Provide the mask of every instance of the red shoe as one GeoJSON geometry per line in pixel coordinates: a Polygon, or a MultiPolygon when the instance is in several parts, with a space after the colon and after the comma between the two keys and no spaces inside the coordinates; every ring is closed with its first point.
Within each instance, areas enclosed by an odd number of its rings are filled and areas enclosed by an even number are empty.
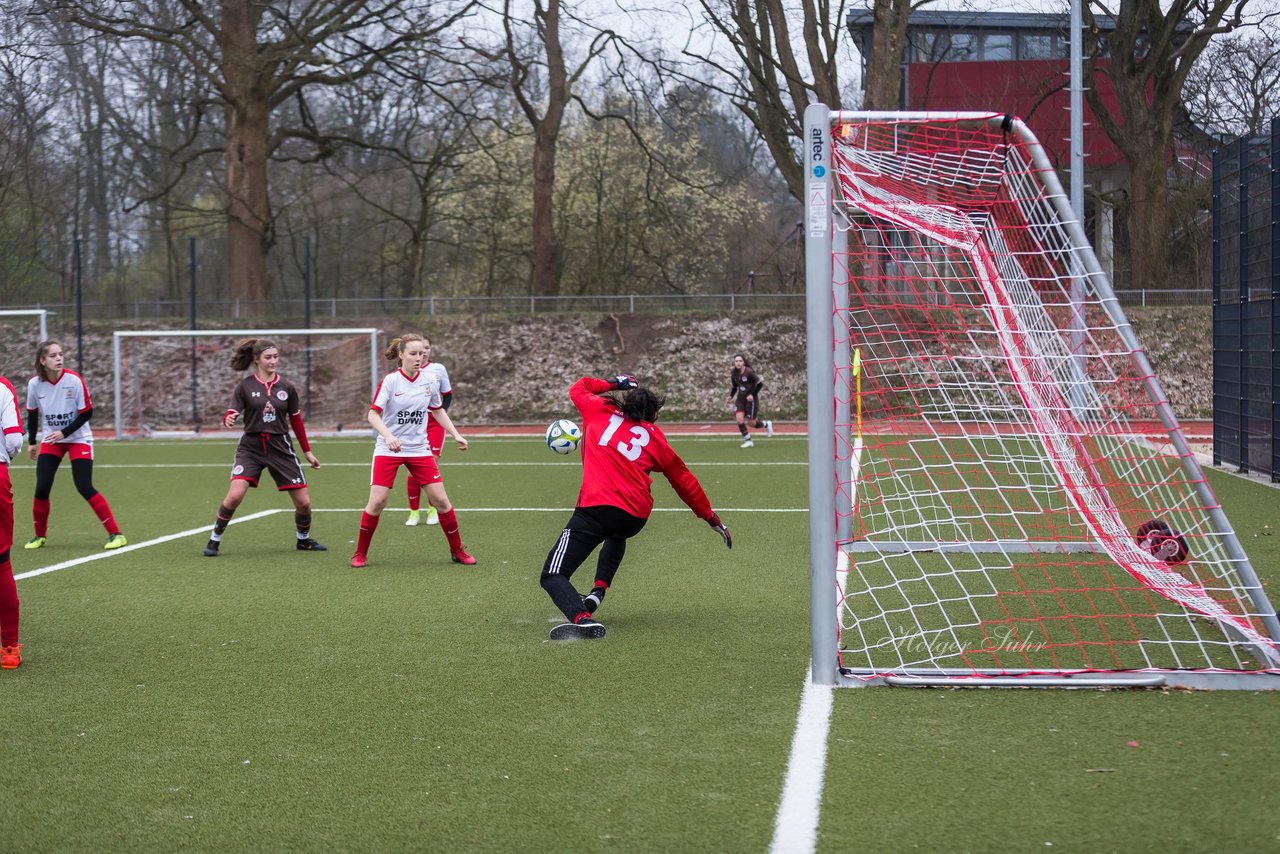
{"type": "Polygon", "coordinates": [[[367,558],[365,554],[357,553],[351,558],[351,566],[355,568],[362,568],[366,566],[367,558]]]}
{"type": "Polygon", "coordinates": [[[473,565],[477,563],[477,559],[470,554],[466,550],[464,545],[455,551],[451,551],[451,559],[453,562],[465,565],[473,565]]]}
{"type": "Polygon", "coordinates": [[[14,644],[9,646],[0,647],[0,669],[16,669],[22,663],[21,648],[22,644],[14,644]]]}

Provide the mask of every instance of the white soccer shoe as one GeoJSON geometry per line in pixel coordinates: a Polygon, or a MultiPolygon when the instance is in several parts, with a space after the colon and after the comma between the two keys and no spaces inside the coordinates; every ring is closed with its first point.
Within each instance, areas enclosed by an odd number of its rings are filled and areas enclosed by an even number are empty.
{"type": "Polygon", "coordinates": [[[742,448],[750,448],[754,446],[753,442],[749,437],[739,446],[742,448]]]}
{"type": "Polygon", "coordinates": [[[764,422],[767,437],[773,437],[773,425],[771,420],[767,420],[764,422]]]}
{"type": "Polygon", "coordinates": [[[408,526],[418,526],[420,523],[420,510],[410,510],[405,525],[408,526]]]}

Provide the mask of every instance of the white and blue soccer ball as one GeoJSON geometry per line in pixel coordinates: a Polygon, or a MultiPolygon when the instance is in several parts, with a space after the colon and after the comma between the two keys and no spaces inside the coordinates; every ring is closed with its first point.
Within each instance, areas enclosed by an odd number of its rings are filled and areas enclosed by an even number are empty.
{"type": "Polygon", "coordinates": [[[576,423],[567,419],[560,419],[550,424],[546,431],[545,438],[547,446],[555,453],[565,455],[572,453],[578,446],[583,434],[576,423]]]}

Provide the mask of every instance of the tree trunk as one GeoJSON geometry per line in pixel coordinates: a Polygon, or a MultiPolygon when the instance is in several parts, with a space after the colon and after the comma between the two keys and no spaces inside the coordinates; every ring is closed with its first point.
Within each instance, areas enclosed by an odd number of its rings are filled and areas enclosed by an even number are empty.
{"type": "Polygon", "coordinates": [[[1169,240],[1170,218],[1170,196],[1162,150],[1153,150],[1152,155],[1130,160],[1130,201],[1128,215],[1129,241],[1129,264],[1131,271],[1131,287],[1137,289],[1156,289],[1169,287],[1168,277],[1170,253],[1169,240]]]}
{"type": "Polygon", "coordinates": [[[554,225],[554,193],[556,162],[557,132],[544,128],[537,136],[534,148],[533,164],[532,233],[534,249],[533,289],[536,296],[558,296],[560,281],[559,244],[554,225]]]}
{"type": "Polygon", "coordinates": [[[873,44],[866,72],[866,87],[863,110],[895,110],[899,108],[902,83],[902,64],[906,43],[906,33],[911,7],[910,0],[874,0],[873,44]]]}
{"type": "Polygon", "coordinates": [[[240,310],[253,312],[269,310],[272,290],[267,257],[274,242],[274,229],[268,187],[268,176],[270,97],[260,78],[257,51],[257,28],[264,6],[243,0],[223,0],[222,59],[226,85],[226,198],[228,274],[232,299],[240,300],[240,310]]]}

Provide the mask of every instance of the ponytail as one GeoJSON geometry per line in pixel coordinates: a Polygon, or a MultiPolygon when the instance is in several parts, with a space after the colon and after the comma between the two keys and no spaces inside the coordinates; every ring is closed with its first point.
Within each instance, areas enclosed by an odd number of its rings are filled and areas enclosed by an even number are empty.
{"type": "Polygon", "coordinates": [[[419,341],[429,345],[429,341],[423,336],[416,333],[405,333],[399,337],[391,339],[384,353],[384,357],[387,361],[400,363],[401,355],[408,344],[414,341],[419,341]]]}
{"type": "Polygon", "coordinates": [[[275,343],[269,340],[260,338],[256,339],[243,339],[235,345],[228,367],[236,371],[242,371],[252,366],[261,353],[268,349],[278,348],[275,343]]]}

